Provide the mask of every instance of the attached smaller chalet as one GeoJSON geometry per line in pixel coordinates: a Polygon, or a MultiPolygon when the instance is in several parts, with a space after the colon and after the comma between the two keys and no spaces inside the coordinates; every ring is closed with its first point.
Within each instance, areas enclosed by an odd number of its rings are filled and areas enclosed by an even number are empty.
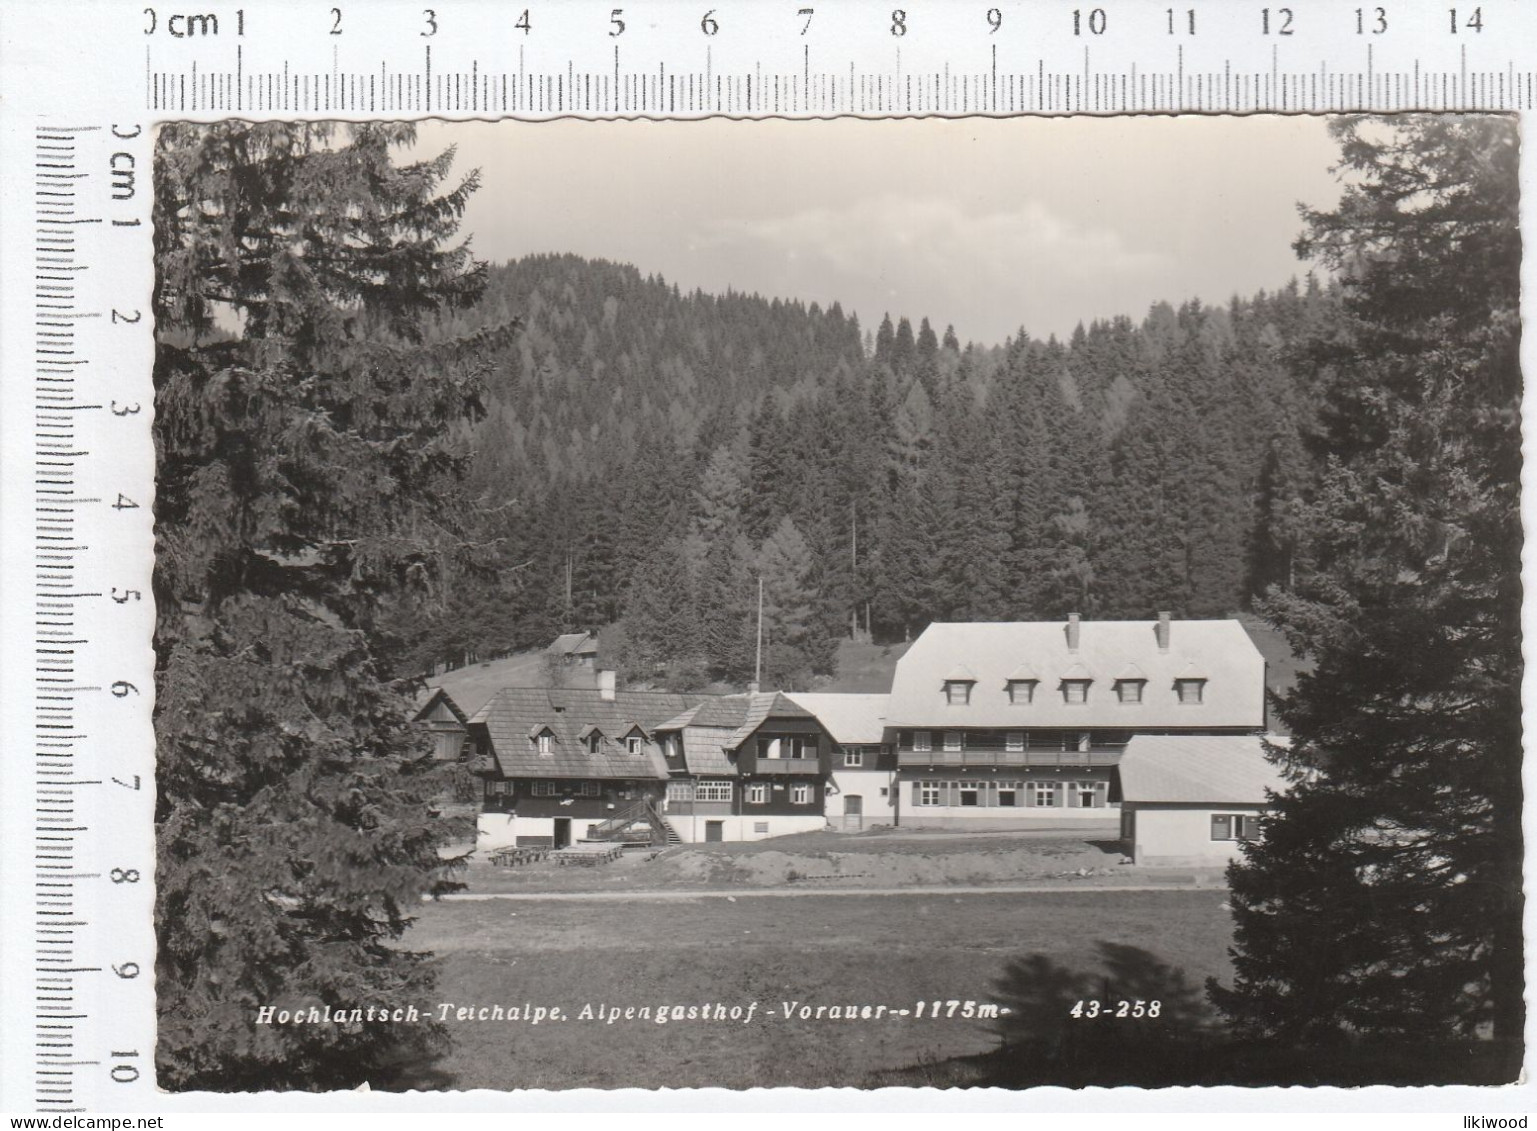
{"type": "Polygon", "coordinates": [[[670,773],[656,741],[656,725],[699,703],[699,697],[661,692],[617,691],[607,685],[597,689],[510,688],[499,691],[467,723],[477,756],[474,767],[485,783],[480,828],[480,848],[489,849],[510,845],[563,847],[584,839],[639,839],[660,843],[673,839],[658,812],[670,773]]]}
{"type": "Polygon", "coordinates": [[[1119,767],[1122,796],[1121,827],[1123,846],[1135,864],[1183,866],[1223,864],[1239,855],[1241,843],[1259,836],[1259,819],[1275,796],[1288,788],[1277,767],[1266,758],[1266,741],[1259,735],[1137,735],[1128,743],[1119,767]]]}
{"type": "Polygon", "coordinates": [[[824,809],[834,741],[814,715],[782,692],[722,696],[704,701],[657,725],[656,735],[668,773],[664,816],[683,841],[749,840],[823,828],[826,824],[824,809]]]}
{"type": "Polygon", "coordinates": [[[826,819],[832,827],[857,832],[869,826],[899,824],[896,747],[888,738],[886,724],[890,695],[862,693],[788,693],[789,699],[814,714],[832,738],[834,744],[827,790],[826,819]]]}

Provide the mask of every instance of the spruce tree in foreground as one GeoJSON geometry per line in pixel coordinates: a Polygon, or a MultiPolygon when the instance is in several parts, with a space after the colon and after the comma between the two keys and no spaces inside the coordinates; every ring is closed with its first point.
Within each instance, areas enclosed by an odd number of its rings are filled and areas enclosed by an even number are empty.
{"type": "Polygon", "coordinates": [[[258,1025],[259,1007],[421,1005],[431,1000],[431,962],[397,945],[423,895],[445,880],[440,848],[464,832],[431,817],[428,804],[444,783],[407,721],[411,700],[384,679],[380,612],[410,589],[430,586],[452,536],[450,496],[461,465],[445,444],[450,423],[477,408],[476,342],[424,344],[424,328],[443,306],[476,294],[481,268],[453,237],[475,177],[440,192],[453,155],[398,167],[391,152],[413,139],[409,126],[227,123],[165,126],[156,149],[156,439],[159,461],[156,535],[158,1070],[162,1087],[224,1089],[355,1087],[398,1060],[427,1053],[440,1036],[429,1025],[258,1025]]]}
{"type": "Polygon", "coordinates": [[[1279,706],[1296,742],[1287,762],[1300,779],[1229,874],[1236,927],[1235,983],[1211,989],[1218,1005],[1243,1033],[1309,1047],[1354,1035],[1419,1042],[1494,1036],[1517,1065],[1523,1019],[1521,773],[1520,407],[1516,124],[1509,117],[1450,117],[1344,121],[1336,126],[1348,185],[1335,211],[1309,214],[1299,250],[1345,276],[1350,339],[1338,346],[1316,445],[1327,461],[1298,558],[1296,591],[1272,593],[1268,611],[1312,667],[1279,706]]]}

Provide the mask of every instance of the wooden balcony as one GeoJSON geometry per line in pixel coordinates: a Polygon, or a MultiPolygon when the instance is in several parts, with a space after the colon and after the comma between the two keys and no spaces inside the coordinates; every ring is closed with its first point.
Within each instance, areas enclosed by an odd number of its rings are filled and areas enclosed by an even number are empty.
{"type": "Polygon", "coordinates": [[[743,773],[758,776],[784,776],[793,775],[822,776],[828,773],[827,759],[821,758],[786,759],[752,758],[744,758],[739,765],[743,773]]]}
{"type": "Polygon", "coordinates": [[[1088,751],[1072,750],[1031,749],[1012,751],[1002,748],[968,748],[957,751],[899,749],[898,754],[899,766],[903,768],[920,767],[1022,767],[1065,768],[1111,767],[1118,765],[1124,748],[1116,747],[1091,747],[1088,751]]]}

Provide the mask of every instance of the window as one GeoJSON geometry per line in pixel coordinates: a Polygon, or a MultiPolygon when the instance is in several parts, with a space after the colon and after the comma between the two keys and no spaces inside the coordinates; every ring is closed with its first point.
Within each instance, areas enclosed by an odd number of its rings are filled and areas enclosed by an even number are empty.
{"type": "Polygon", "coordinates": [[[677,801],[681,802],[692,801],[695,796],[694,782],[687,780],[670,781],[667,786],[667,797],[669,801],[677,801]]]}
{"type": "Polygon", "coordinates": [[[790,800],[792,804],[803,805],[812,803],[812,790],[810,784],[796,784],[791,786],[790,793],[790,800]]]}
{"type": "Polygon", "coordinates": [[[1019,782],[997,782],[997,804],[1001,807],[1018,807],[1021,803],[1021,791],[1019,782]]]}
{"type": "Polygon", "coordinates": [[[1253,840],[1259,836],[1258,816],[1241,814],[1212,814],[1211,819],[1211,840],[1218,841],[1253,840]]]}
{"type": "Polygon", "coordinates": [[[768,800],[768,788],[766,784],[751,784],[746,787],[745,799],[747,803],[756,804],[765,804],[768,800]]]}
{"type": "Polygon", "coordinates": [[[698,781],[695,790],[695,799],[704,802],[729,802],[732,798],[732,785],[731,781],[716,780],[714,781],[698,781]]]}
{"type": "Polygon", "coordinates": [[[972,682],[967,680],[946,680],[944,686],[946,700],[949,705],[968,705],[972,686],[972,682]]]}
{"type": "Polygon", "coordinates": [[[1105,806],[1109,782],[1086,780],[1074,783],[1076,790],[1076,799],[1074,803],[1078,808],[1097,808],[1105,806]]]}
{"type": "Polygon", "coordinates": [[[959,804],[963,807],[977,807],[980,803],[980,790],[978,785],[971,783],[962,783],[959,787],[959,804]]]}
{"type": "Polygon", "coordinates": [[[579,783],[578,796],[592,798],[601,796],[601,786],[599,782],[595,781],[583,781],[579,783]]]}
{"type": "Polygon", "coordinates": [[[631,736],[627,738],[627,753],[633,756],[640,756],[643,752],[643,740],[638,736],[631,736]]]}
{"type": "Polygon", "coordinates": [[[511,795],[513,792],[513,782],[505,780],[487,782],[486,791],[488,795],[511,795]]]}
{"type": "Polygon", "coordinates": [[[598,753],[601,745],[602,737],[599,732],[594,731],[586,740],[586,747],[589,753],[594,754],[598,753]]]}
{"type": "Polygon", "coordinates": [[[1014,705],[1027,705],[1032,702],[1037,680],[1011,679],[1006,682],[1010,703],[1014,705]]]}
{"type": "Polygon", "coordinates": [[[1025,733],[1021,731],[1012,731],[1006,732],[1005,739],[1005,748],[1007,752],[1023,752],[1025,749],[1025,733]]]}
{"type": "Polygon", "coordinates": [[[819,744],[816,736],[759,736],[758,741],[758,755],[759,759],[774,760],[789,759],[793,760],[816,759],[819,755],[819,744]]]}
{"type": "Polygon", "coordinates": [[[916,796],[915,804],[919,806],[938,806],[942,804],[941,797],[941,789],[938,782],[925,782],[916,784],[915,789],[916,796]]]}
{"type": "Polygon", "coordinates": [[[537,737],[537,750],[540,755],[548,756],[553,754],[553,735],[548,731],[543,731],[537,737]]]}
{"type": "Polygon", "coordinates": [[[1065,702],[1069,704],[1083,704],[1087,702],[1089,686],[1091,681],[1075,679],[1073,680],[1063,680],[1062,685],[1065,702]]]}
{"type": "Polygon", "coordinates": [[[1183,704],[1200,704],[1203,700],[1204,679],[1196,678],[1181,678],[1175,680],[1175,686],[1179,702],[1183,704]]]}
{"type": "Polygon", "coordinates": [[[917,752],[927,752],[932,750],[931,732],[926,730],[918,730],[913,732],[912,743],[912,749],[917,752]]]}
{"type": "Polygon", "coordinates": [[[1124,679],[1115,681],[1115,689],[1118,699],[1122,703],[1140,703],[1142,699],[1143,688],[1146,681],[1138,679],[1124,679]]]}
{"type": "Polygon", "coordinates": [[[1033,781],[1027,783],[1029,804],[1036,807],[1057,807],[1059,803],[1060,782],[1054,781],[1033,781]]]}
{"type": "Polygon", "coordinates": [[[847,768],[858,768],[864,765],[864,748],[856,746],[843,747],[843,765],[847,768]]]}
{"type": "Polygon", "coordinates": [[[553,781],[533,781],[531,787],[531,796],[536,797],[555,797],[557,792],[556,785],[553,781]]]}
{"type": "Polygon", "coordinates": [[[943,738],[943,747],[946,752],[953,752],[962,751],[964,744],[964,737],[963,732],[957,731],[945,731],[943,738]]]}

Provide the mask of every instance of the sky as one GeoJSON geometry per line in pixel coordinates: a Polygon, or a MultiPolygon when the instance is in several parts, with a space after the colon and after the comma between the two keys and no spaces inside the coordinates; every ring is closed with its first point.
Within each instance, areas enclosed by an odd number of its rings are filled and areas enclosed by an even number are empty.
{"type": "Polygon", "coordinates": [[[564,252],[628,263],[688,290],[749,292],[828,305],[835,299],[872,331],[885,313],[954,326],[961,340],[993,345],[1023,327],[1034,336],[1067,335],[1078,322],[1124,314],[1139,319],[1159,300],[1218,302],[1278,287],[1307,270],[1289,246],[1302,228],[1296,206],[1331,207],[1340,190],[1329,169],[1338,156],[1321,117],[1184,117],[655,122],[423,123],[417,144],[424,155],[457,144],[456,172],[479,167],[483,182],[465,217],[477,255],[495,262],[539,252],[564,252]]]}

